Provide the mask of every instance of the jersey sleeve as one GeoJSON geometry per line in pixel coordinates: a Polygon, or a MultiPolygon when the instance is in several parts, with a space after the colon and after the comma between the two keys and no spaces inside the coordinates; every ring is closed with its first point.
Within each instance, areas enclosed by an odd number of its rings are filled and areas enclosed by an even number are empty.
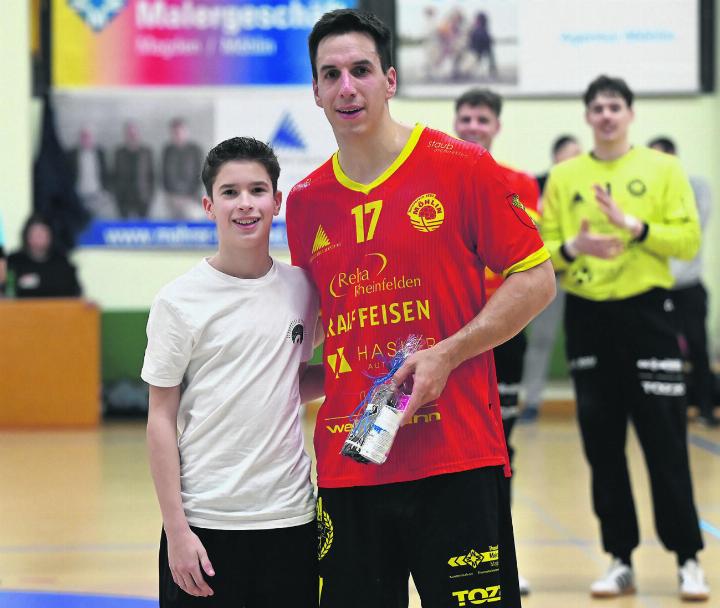
{"type": "Polygon", "coordinates": [[[535,178],[525,173],[518,173],[518,194],[528,214],[537,226],[540,220],[539,210],[540,192],[538,184],[535,178]]]}
{"type": "Polygon", "coordinates": [[[183,321],[175,307],[164,299],[157,297],[151,308],[147,326],[147,333],[148,341],[141,376],[143,380],[149,384],[160,387],[172,387],[181,384],[190,360],[192,349],[192,337],[190,329],[183,321]]]}
{"type": "Polygon", "coordinates": [[[642,245],[657,255],[688,260],[693,258],[699,249],[701,235],[696,204],[691,186],[679,162],[671,162],[666,172],[667,184],[664,196],[664,214],[663,221],[649,223],[647,237],[642,241],[642,245]]]}
{"type": "Polygon", "coordinates": [[[477,254],[492,271],[505,277],[513,273],[529,269],[549,259],[549,255],[543,244],[535,223],[529,215],[517,192],[501,175],[496,162],[486,154],[479,158],[477,169],[474,173],[474,184],[476,193],[477,233],[477,254]]]}

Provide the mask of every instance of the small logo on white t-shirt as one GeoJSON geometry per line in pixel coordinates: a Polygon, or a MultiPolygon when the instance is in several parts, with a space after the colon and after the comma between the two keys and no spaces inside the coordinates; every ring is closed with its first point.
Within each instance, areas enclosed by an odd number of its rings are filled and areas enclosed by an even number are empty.
{"type": "Polygon", "coordinates": [[[290,323],[286,337],[289,340],[293,343],[298,344],[302,344],[304,337],[304,323],[302,319],[296,319],[290,323]]]}

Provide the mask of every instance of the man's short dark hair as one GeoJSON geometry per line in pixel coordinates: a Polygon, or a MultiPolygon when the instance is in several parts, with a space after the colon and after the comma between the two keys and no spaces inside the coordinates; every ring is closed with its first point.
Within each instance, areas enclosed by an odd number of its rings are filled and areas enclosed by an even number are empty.
{"type": "Polygon", "coordinates": [[[317,81],[318,75],[316,63],[318,47],[324,37],[356,32],[368,34],[374,41],[383,73],[387,73],[388,69],[392,66],[392,33],[385,23],[371,12],[354,9],[338,9],[324,14],[315,24],[308,38],[309,52],[313,78],[317,81]]]}
{"type": "Polygon", "coordinates": [[[602,94],[609,94],[615,96],[621,96],[626,102],[628,107],[631,107],[634,99],[634,94],[625,81],[620,78],[601,75],[590,83],[583,97],[586,108],[594,100],[597,95],[602,94]]]}
{"type": "Polygon", "coordinates": [[[491,109],[498,119],[501,113],[502,105],[502,98],[497,94],[487,89],[479,89],[475,88],[467,91],[455,100],[455,112],[457,113],[462,105],[467,105],[474,107],[486,106],[491,109]]]}
{"type": "Polygon", "coordinates": [[[278,160],[273,150],[269,145],[250,137],[234,137],[220,143],[210,150],[204,162],[201,174],[201,178],[208,197],[212,198],[212,190],[214,181],[221,168],[225,163],[235,161],[251,161],[260,163],[266,170],[272,183],[273,192],[277,192],[277,184],[280,173],[280,168],[278,160]]]}
{"type": "Polygon", "coordinates": [[[660,136],[655,138],[648,142],[648,147],[658,147],[664,152],[670,154],[677,155],[677,149],[675,144],[673,140],[666,136],[660,136]]]}
{"type": "Polygon", "coordinates": [[[552,154],[553,156],[557,155],[560,150],[566,145],[570,143],[578,143],[577,138],[571,135],[562,135],[557,137],[552,146],[552,154]]]}

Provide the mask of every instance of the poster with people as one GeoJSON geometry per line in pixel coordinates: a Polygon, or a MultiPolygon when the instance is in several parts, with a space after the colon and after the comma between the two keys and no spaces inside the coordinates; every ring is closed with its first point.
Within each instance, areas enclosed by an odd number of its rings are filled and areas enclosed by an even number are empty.
{"type": "MultiPolygon", "coordinates": [[[[273,144],[283,167],[280,187],[285,191],[334,151],[334,141],[315,107],[310,92],[311,73],[306,39],[315,21],[326,11],[355,6],[355,0],[119,0],[108,1],[52,0],[53,86],[58,135],[66,152],[67,166],[80,199],[92,218],[89,227],[79,236],[78,245],[88,247],[139,248],[203,248],[216,246],[215,226],[205,217],[201,201],[204,191],[199,177],[206,152],[217,142],[236,135],[252,136],[273,144]]],[[[288,247],[283,212],[273,224],[271,247],[278,250],[288,247]]]]}
{"type": "Polygon", "coordinates": [[[617,74],[636,84],[638,94],[697,93],[700,89],[700,0],[494,0],[396,0],[397,62],[401,75],[401,94],[416,97],[456,97],[469,86],[487,86],[506,96],[577,96],[591,77],[601,73],[617,74]]]}

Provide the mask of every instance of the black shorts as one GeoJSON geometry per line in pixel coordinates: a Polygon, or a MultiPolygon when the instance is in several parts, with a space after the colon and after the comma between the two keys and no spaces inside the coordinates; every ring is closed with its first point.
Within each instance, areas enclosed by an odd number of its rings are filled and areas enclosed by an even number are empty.
{"type": "Polygon", "coordinates": [[[457,608],[487,603],[495,608],[518,608],[520,604],[516,559],[508,493],[508,480],[503,475],[502,467],[491,467],[435,476],[415,481],[377,486],[319,490],[318,508],[320,588],[320,607],[325,608],[408,608],[408,576],[412,574],[424,608],[457,608]]]}
{"type": "Polygon", "coordinates": [[[166,534],[162,532],[159,556],[159,595],[161,608],[183,608],[188,607],[211,608],[318,608],[318,580],[316,554],[317,545],[316,522],[311,522],[301,526],[262,530],[217,530],[192,527],[193,532],[197,535],[205,548],[216,574],[211,577],[205,575],[205,579],[214,592],[212,597],[196,597],[187,594],[174,583],[169,565],[166,534]]]}

